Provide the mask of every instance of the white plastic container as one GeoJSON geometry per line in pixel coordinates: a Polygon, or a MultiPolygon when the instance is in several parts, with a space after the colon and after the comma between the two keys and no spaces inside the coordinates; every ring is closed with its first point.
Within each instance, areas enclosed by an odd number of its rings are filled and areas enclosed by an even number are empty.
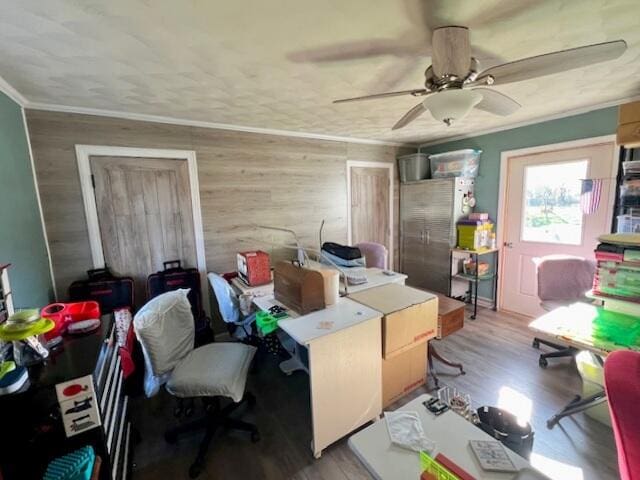
{"type": "Polygon", "coordinates": [[[461,150],[437,154],[429,155],[431,170],[431,178],[464,177],[473,178],[477,177],[479,169],[481,150],[468,149],[461,150]]]}
{"type": "Polygon", "coordinates": [[[630,214],[618,215],[617,218],[617,226],[616,233],[640,233],[640,215],[633,213],[630,214]]]}
{"type": "Polygon", "coordinates": [[[624,176],[625,175],[630,174],[640,174],[640,160],[632,160],[630,161],[625,161],[622,163],[624,176]]]}

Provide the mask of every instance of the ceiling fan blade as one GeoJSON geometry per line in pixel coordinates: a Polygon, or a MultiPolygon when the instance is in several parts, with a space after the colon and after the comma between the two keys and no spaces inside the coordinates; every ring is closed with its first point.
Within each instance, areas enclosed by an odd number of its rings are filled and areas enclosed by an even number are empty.
{"type": "Polygon", "coordinates": [[[392,128],[392,130],[396,130],[402,128],[408,124],[416,119],[426,111],[421,101],[420,103],[415,106],[406,113],[392,128]]]}
{"type": "Polygon", "coordinates": [[[506,95],[494,90],[486,88],[476,88],[474,91],[481,93],[483,98],[479,103],[475,105],[475,108],[497,115],[504,116],[510,115],[519,109],[521,106],[518,102],[506,95]]]}
{"type": "Polygon", "coordinates": [[[432,65],[434,73],[438,78],[448,74],[463,78],[468,74],[471,64],[471,49],[469,37],[469,30],[465,27],[452,26],[434,29],[432,37],[432,65]]]}
{"type": "Polygon", "coordinates": [[[627,43],[623,40],[608,42],[569,49],[527,58],[489,68],[481,73],[475,84],[481,83],[490,75],[494,80],[493,84],[498,85],[526,80],[565,71],[615,59],[621,56],[627,48],[627,43]]]}
{"type": "Polygon", "coordinates": [[[416,89],[412,90],[408,90],[368,95],[350,98],[335,100],[332,103],[336,104],[339,103],[374,99],[390,97],[406,95],[421,96],[429,92],[425,89],[416,89]]]}
{"type": "Polygon", "coordinates": [[[375,39],[369,39],[342,43],[306,50],[289,53],[286,57],[291,61],[299,63],[312,62],[322,62],[341,61],[373,57],[385,55],[390,55],[405,56],[415,50],[415,47],[404,44],[395,39],[375,39]]]}

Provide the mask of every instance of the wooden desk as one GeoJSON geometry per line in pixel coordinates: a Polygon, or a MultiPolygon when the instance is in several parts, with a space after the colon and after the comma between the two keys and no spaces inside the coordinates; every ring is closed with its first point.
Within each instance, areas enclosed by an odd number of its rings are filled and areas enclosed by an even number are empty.
{"type": "MultiPolygon", "coordinates": [[[[468,444],[469,440],[494,440],[490,436],[451,410],[439,416],[432,415],[421,403],[432,397],[424,394],[398,409],[402,411],[416,411],[420,417],[425,434],[437,443],[437,453],[441,453],[479,480],[507,480],[513,478],[514,474],[496,473],[483,471],[478,464],[468,444]]],[[[350,437],[349,446],[372,476],[378,480],[419,480],[421,473],[419,454],[397,446],[391,443],[385,419],[371,425],[350,437]]],[[[517,468],[531,467],[529,463],[523,458],[508,449],[505,450],[517,468]]]]}
{"type": "MultiPolygon", "coordinates": [[[[379,418],[382,408],[382,338],[381,313],[346,297],[340,297],[337,303],[324,309],[300,316],[287,306],[275,300],[272,294],[253,298],[254,305],[264,312],[276,304],[287,309],[290,318],[281,320],[278,324],[283,335],[282,341],[293,358],[280,363],[281,370],[288,375],[297,370],[304,370],[309,374],[312,421],[312,450],[315,458],[319,458],[323,449],[368,422],[379,418]],[[307,362],[301,355],[304,349],[308,355],[307,362]]],[[[381,269],[363,269],[369,280],[366,284],[356,286],[361,290],[390,283],[404,283],[406,275],[397,273],[393,276],[383,275],[381,269]]]]}
{"type": "MultiPolygon", "coordinates": [[[[279,328],[298,343],[291,359],[282,363],[280,369],[303,369],[309,373],[312,422],[312,450],[315,458],[319,458],[323,449],[364,424],[379,417],[382,409],[381,313],[347,298],[340,298],[337,303],[322,310],[279,321],[279,328]],[[308,355],[308,367],[304,366],[299,354],[301,346],[307,349],[308,355]]],[[[256,306],[265,310],[277,303],[272,297],[255,298],[256,306]]]]}

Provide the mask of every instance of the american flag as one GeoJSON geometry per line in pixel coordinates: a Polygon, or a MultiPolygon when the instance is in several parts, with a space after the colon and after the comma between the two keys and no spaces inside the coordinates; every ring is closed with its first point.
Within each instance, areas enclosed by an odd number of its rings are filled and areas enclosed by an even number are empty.
{"type": "Polygon", "coordinates": [[[582,183],[580,200],[580,204],[582,212],[587,215],[592,214],[597,210],[600,203],[602,188],[602,179],[584,179],[582,183]]]}

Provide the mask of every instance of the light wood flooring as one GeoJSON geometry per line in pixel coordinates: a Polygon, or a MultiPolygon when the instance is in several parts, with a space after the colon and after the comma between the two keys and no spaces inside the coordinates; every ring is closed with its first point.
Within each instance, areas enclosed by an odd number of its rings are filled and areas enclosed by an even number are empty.
{"type": "MultiPolygon", "coordinates": [[[[527,319],[480,308],[477,321],[466,320],[465,328],[436,344],[440,353],[464,364],[467,374],[461,376],[441,365],[435,364],[442,384],[456,387],[470,394],[475,405],[497,405],[500,390],[520,394],[532,401],[532,423],[535,430],[534,461],[543,461],[557,469],[557,478],[564,480],[614,480],[618,478],[615,445],[611,429],[582,414],[564,420],[552,430],[546,429],[545,420],[580,392],[581,382],[575,367],[568,359],[552,360],[546,371],[537,366],[538,351],[531,347],[532,336],[527,327],[527,319]]],[[[257,395],[258,405],[242,417],[258,425],[263,440],[253,445],[244,434],[229,432],[214,437],[202,479],[270,479],[335,480],[370,478],[343,440],[327,449],[319,460],[313,460],[310,450],[310,424],[308,378],[300,371],[287,378],[278,370],[276,358],[268,358],[249,379],[248,389],[257,395]]],[[[187,470],[194,457],[201,434],[195,434],[170,446],[164,442],[162,434],[166,427],[176,422],[172,415],[173,401],[165,392],[152,399],[139,398],[134,401],[133,420],[143,439],[136,447],[133,480],[188,478],[187,470]]],[[[393,407],[398,406],[433,387],[431,381],[429,387],[419,389],[393,407]]]]}

